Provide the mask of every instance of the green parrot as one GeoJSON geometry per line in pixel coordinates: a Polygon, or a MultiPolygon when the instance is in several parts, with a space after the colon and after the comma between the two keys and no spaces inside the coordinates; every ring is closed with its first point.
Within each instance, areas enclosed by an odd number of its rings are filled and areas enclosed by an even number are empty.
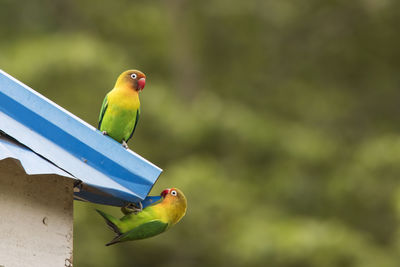
{"type": "Polygon", "coordinates": [[[106,95],[102,105],[99,117],[99,121],[98,128],[104,135],[108,135],[120,143],[126,148],[128,148],[127,143],[132,136],[136,128],[139,119],[140,109],[139,92],[142,91],[145,86],[146,78],[145,74],[137,70],[127,70],[119,76],[113,89],[106,95]]]}
{"type": "Polygon", "coordinates": [[[185,215],[187,206],[187,201],[182,191],[176,188],[162,190],[162,200],[152,205],[145,208],[140,212],[134,213],[128,213],[120,219],[114,217],[99,210],[96,211],[105,219],[108,226],[116,233],[116,237],[105,245],[108,246],[116,243],[134,240],[145,239],[159,234],[164,232],[181,220],[181,218],[185,215]]]}

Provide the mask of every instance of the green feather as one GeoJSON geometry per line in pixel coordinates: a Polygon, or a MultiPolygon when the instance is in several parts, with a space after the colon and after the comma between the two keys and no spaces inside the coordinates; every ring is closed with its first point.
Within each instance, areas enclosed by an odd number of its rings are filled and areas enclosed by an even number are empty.
{"type": "Polygon", "coordinates": [[[143,239],[151,237],[159,234],[163,232],[168,228],[168,224],[160,221],[161,220],[154,220],[142,224],[123,234],[118,235],[112,240],[108,243],[105,245],[107,246],[120,242],[135,240],[143,239]]]}
{"type": "Polygon", "coordinates": [[[134,127],[129,137],[126,141],[127,142],[133,135],[137,126],[139,120],[140,114],[140,107],[137,111],[136,116],[134,127]]]}
{"type": "Polygon", "coordinates": [[[96,210],[105,220],[107,224],[113,231],[119,235],[121,234],[121,232],[118,226],[120,222],[120,220],[116,218],[111,215],[107,214],[100,210],[97,210],[96,208],[96,210]]]}
{"type": "Polygon", "coordinates": [[[108,226],[116,233],[116,237],[108,243],[106,245],[108,246],[116,243],[125,241],[142,239],[151,237],[159,234],[163,232],[168,228],[169,224],[157,218],[158,216],[150,206],[146,208],[141,212],[137,214],[131,213],[124,216],[120,219],[114,217],[99,210],[96,210],[105,220],[108,226]]]}
{"type": "Polygon", "coordinates": [[[125,98],[124,100],[123,95],[118,95],[119,91],[117,90],[112,94],[111,92],[107,95],[105,101],[104,99],[99,118],[99,131],[106,131],[108,136],[121,143],[124,139],[127,142],[132,136],[136,128],[138,121],[140,112],[139,109],[140,105],[138,101],[136,105],[133,100],[131,105],[125,98]]]}
{"type": "Polygon", "coordinates": [[[104,99],[102,105],[99,116],[98,130],[99,129],[100,131],[101,127],[101,126],[103,118],[108,106],[108,103],[107,98],[108,94],[107,94],[104,99]]]}

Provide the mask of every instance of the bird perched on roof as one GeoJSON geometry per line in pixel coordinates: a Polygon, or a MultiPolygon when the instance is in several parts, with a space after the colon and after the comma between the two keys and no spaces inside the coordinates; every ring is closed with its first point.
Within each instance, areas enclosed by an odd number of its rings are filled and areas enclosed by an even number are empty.
{"type": "Polygon", "coordinates": [[[132,136],[136,128],[139,119],[140,109],[139,92],[142,91],[145,86],[146,78],[145,74],[137,70],[127,70],[119,76],[113,89],[106,95],[102,105],[99,117],[98,129],[103,132],[103,134],[108,135],[120,143],[126,148],[128,148],[127,143],[132,136]]]}
{"type": "Polygon", "coordinates": [[[106,222],[112,229],[116,233],[116,237],[105,245],[108,246],[116,243],[134,240],[145,239],[159,234],[164,232],[181,220],[181,218],[185,215],[187,206],[187,201],[182,191],[176,188],[162,190],[161,195],[163,199],[159,202],[145,208],[141,212],[133,213],[129,213],[119,219],[116,218],[99,210],[96,211],[104,218],[106,222]]]}

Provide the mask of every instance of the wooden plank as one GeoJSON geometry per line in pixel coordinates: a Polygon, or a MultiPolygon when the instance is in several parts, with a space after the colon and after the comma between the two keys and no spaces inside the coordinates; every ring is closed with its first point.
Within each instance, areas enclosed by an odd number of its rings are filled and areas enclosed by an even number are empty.
{"type": "Polygon", "coordinates": [[[35,267],[58,266],[68,267],[72,266],[73,237],[73,180],[56,175],[27,175],[17,161],[13,159],[0,160],[0,266],[9,267],[17,267],[26,266],[35,267]]]}

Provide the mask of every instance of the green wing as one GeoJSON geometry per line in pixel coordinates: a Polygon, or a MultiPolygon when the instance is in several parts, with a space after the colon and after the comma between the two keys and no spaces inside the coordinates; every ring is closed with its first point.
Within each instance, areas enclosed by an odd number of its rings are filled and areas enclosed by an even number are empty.
{"type": "Polygon", "coordinates": [[[140,107],[137,111],[136,116],[135,123],[132,131],[129,137],[126,141],[127,142],[133,135],[137,126],[139,120],[140,114],[140,107]]]}
{"type": "Polygon", "coordinates": [[[125,241],[142,239],[154,236],[159,234],[163,232],[167,229],[169,223],[165,223],[159,220],[153,220],[146,223],[140,225],[125,233],[121,235],[116,236],[114,239],[107,244],[105,245],[108,246],[119,242],[123,242],[125,241]]]}
{"type": "Polygon", "coordinates": [[[100,112],[99,119],[98,128],[100,131],[102,121],[105,113],[107,109],[108,105],[108,94],[107,94],[104,99],[102,105],[100,112]]]}

